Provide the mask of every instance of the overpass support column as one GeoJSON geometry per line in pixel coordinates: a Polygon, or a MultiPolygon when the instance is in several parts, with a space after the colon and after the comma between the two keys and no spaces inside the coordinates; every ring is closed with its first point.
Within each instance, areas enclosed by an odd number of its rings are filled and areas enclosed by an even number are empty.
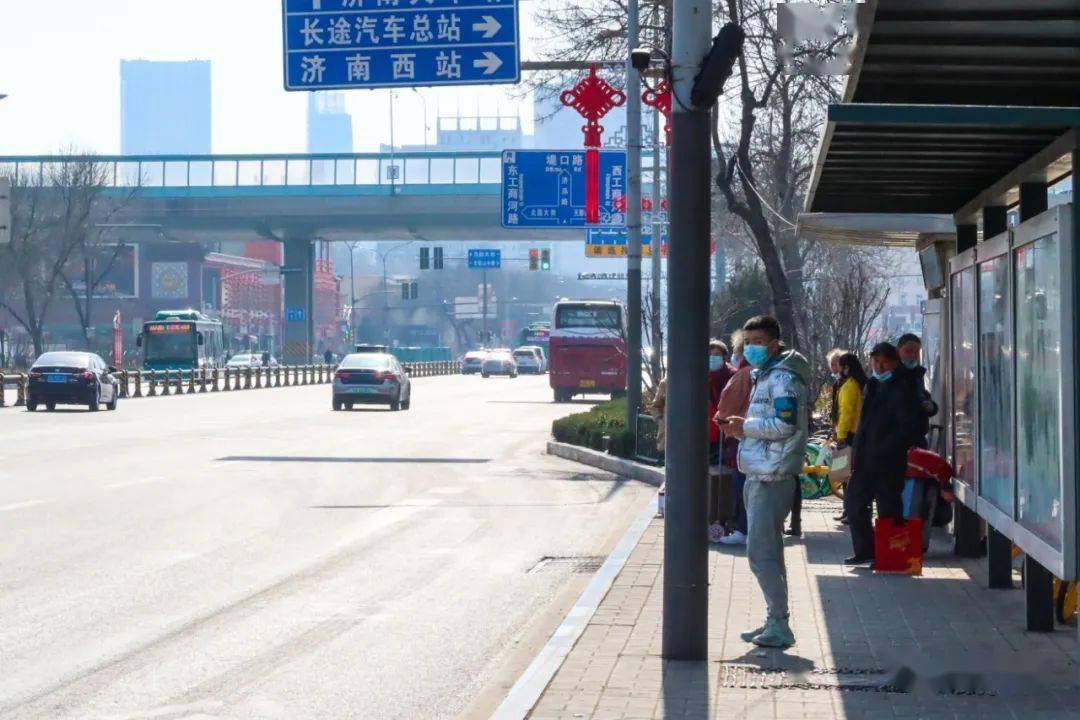
{"type": "Polygon", "coordinates": [[[313,351],[313,291],[314,243],[310,238],[288,236],[284,242],[284,265],[282,270],[284,305],[282,357],[285,364],[294,365],[310,363],[313,351]]]}

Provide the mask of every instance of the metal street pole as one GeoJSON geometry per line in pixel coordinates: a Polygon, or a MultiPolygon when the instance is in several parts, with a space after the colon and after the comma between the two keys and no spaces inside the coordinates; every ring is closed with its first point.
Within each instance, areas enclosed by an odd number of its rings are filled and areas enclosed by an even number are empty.
{"type": "Polygon", "coordinates": [[[653,357],[652,359],[654,379],[659,381],[661,371],[662,339],[661,326],[662,308],[661,303],[662,247],[661,238],[665,229],[663,224],[658,221],[662,204],[661,185],[662,181],[661,156],[659,128],[661,119],[659,109],[654,108],[653,115],[652,141],[653,149],[652,196],[653,217],[651,259],[651,299],[652,313],[651,322],[653,357]]]}
{"type": "Polygon", "coordinates": [[[667,414],[667,445],[662,651],[664,659],[706,661],[708,647],[707,504],[708,444],[706,421],[708,409],[707,356],[709,333],[710,257],[710,153],[709,110],[692,105],[691,93],[698,70],[711,45],[712,7],[710,0],[674,0],[672,17],[673,135],[669,181],[671,222],[668,273],[669,372],[667,414]]]}
{"type": "Polygon", "coordinates": [[[349,317],[350,327],[350,340],[352,344],[356,344],[356,325],[355,318],[356,294],[354,267],[355,243],[351,242],[348,245],[350,251],[349,258],[350,280],[350,313],[349,317]]]}
{"type": "Polygon", "coordinates": [[[483,341],[485,345],[488,343],[488,289],[487,272],[485,268],[482,272],[482,280],[483,284],[482,291],[482,323],[483,341]]]}
{"type": "Polygon", "coordinates": [[[639,41],[639,21],[638,0],[628,0],[628,50],[626,62],[627,148],[626,220],[627,228],[627,292],[628,316],[627,349],[627,427],[633,429],[636,438],[637,418],[641,403],[641,374],[642,370],[641,335],[641,147],[641,84],[639,72],[634,66],[630,54],[637,48],[639,41]]]}

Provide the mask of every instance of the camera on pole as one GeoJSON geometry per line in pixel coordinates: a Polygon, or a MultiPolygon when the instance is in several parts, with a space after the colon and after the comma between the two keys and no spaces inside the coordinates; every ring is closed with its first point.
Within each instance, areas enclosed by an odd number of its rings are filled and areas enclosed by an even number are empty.
{"type": "Polygon", "coordinates": [[[733,65],[742,51],[744,39],[744,31],[736,24],[727,22],[713,39],[711,47],[702,62],[700,71],[695,78],[690,97],[692,104],[699,108],[707,108],[712,106],[722,92],[724,84],[733,71],[733,65]]]}

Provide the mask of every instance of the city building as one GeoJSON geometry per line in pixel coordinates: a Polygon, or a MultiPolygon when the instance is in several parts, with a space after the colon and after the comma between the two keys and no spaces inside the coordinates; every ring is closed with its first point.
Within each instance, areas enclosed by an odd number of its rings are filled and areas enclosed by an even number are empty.
{"type": "Polygon", "coordinates": [[[120,65],[121,85],[121,153],[126,154],[209,154],[212,148],[211,95],[211,62],[202,60],[167,62],[140,60],[122,60],[120,65]]]}

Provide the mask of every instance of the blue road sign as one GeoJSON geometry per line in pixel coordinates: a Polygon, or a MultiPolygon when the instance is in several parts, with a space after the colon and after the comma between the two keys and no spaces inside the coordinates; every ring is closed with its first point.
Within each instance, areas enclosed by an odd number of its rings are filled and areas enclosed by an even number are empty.
{"type": "Polygon", "coordinates": [[[471,269],[497,269],[501,268],[501,250],[497,249],[468,249],[468,267],[471,269]]]}
{"type": "Polygon", "coordinates": [[[305,320],[305,309],[302,307],[288,307],[286,310],[286,320],[289,322],[301,322],[305,320]]]}
{"type": "Polygon", "coordinates": [[[285,90],[297,91],[336,89],[512,83],[520,80],[518,17],[518,0],[283,0],[283,22],[285,90]]]}
{"type": "Polygon", "coordinates": [[[626,155],[624,151],[600,150],[600,223],[587,225],[585,221],[585,154],[583,150],[505,150],[502,155],[502,226],[508,228],[546,228],[625,227],[625,214],[615,208],[616,200],[625,194],[626,155]]]}

